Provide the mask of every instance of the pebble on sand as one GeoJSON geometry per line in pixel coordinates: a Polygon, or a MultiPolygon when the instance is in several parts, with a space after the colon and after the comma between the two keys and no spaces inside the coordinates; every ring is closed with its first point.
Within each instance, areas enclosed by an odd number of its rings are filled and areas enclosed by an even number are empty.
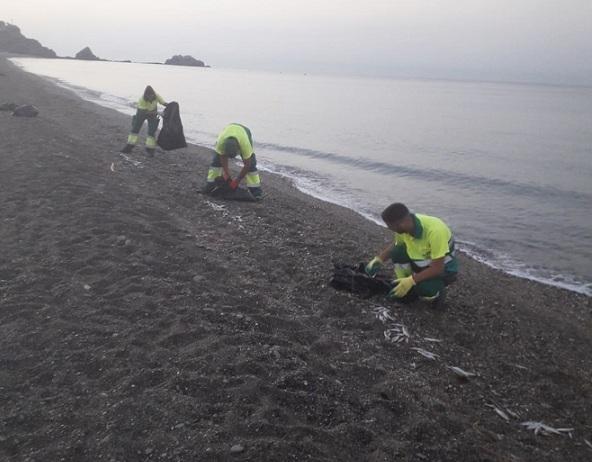
{"type": "Polygon", "coordinates": [[[230,450],[231,453],[236,454],[240,453],[244,451],[244,447],[242,445],[238,444],[234,445],[233,445],[230,450]]]}

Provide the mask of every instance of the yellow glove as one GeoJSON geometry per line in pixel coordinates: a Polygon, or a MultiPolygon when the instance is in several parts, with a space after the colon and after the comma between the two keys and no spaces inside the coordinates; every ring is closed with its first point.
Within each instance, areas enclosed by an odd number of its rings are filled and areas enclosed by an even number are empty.
{"type": "Polygon", "coordinates": [[[365,272],[370,276],[372,277],[376,275],[383,263],[382,259],[380,257],[376,256],[367,264],[365,268],[365,272]]]}
{"type": "Polygon", "coordinates": [[[408,277],[397,279],[394,281],[396,285],[389,293],[389,297],[394,298],[402,298],[406,296],[409,292],[416,284],[412,276],[408,276],[408,277]]]}

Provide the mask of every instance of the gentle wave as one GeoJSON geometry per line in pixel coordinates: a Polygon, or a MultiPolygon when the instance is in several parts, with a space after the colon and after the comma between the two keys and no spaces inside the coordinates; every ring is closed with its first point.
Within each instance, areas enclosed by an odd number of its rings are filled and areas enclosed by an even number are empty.
{"type": "Polygon", "coordinates": [[[547,197],[552,196],[571,201],[578,201],[589,204],[592,200],[592,195],[583,193],[508,181],[500,179],[474,175],[470,175],[439,169],[418,168],[370,160],[362,158],[356,158],[340,154],[290,146],[259,142],[258,145],[265,149],[294,154],[299,156],[325,160],[338,164],[351,166],[356,168],[375,172],[387,176],[411,177],[432,183],[436,182],[463,188],[483,192],[485,188],[496,189],[496,193],[512,195],[518,194],[536,197],[547,197]]]}

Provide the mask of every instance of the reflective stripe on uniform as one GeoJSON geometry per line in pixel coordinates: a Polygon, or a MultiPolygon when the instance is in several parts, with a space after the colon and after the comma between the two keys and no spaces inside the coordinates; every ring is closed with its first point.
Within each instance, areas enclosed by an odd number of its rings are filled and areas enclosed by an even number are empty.
{"type": "Polygon", "coordinates": [[[431,259],[426,259],[428,260],[413,260],[413,264],[421,268],[423,268],[427,267],[431,265],[432,261],[431,259]]]}
{"type": "Polygon", "coordinates": [[[156,146],[156,140],[154,137],[150,136],[149,135],[146,139],[146,144],[145,142],[146,147],[151,148],[155,148],[156,146]]]}
{"type": "Polygon", "coordinates": [[[247,187],[251,188],[256,187],[260,187],[261,183],[260,178],[258,172],[251,172],[246,174],[246,181],[247,187]]]}
{"type": "Polygon", "coordinates": [[[411,264],[407,263],[403,264],[397,263],[394,266],[394,273],[396,278],[402,278],[410,276],[412,273],[411,264]]]}
{"type": "MultiPolygon", "coordinates": [[[[426,260],[413,260],[413,264],[421,268],[425,268],[431,265],[433,261],[434,260],[428,259],[426,260]]],[[[444,260],[444,264],[446,264],[452,261],[453,261],[454,252],[445,257],[444,260]]]]}
{"type": "Polygon", "coordinates": [[[222,176],[222,168],[220,167],[210,167],[208,171],[207,182],[214,182],[216,178],[222,176]]]}
{"type": "Polygon", "coordinates": [[[130,133],[128,137],[128,139],[127,144],[134,145],[136,145],[138,141],[138,135],[133,133],[130,133]]]}

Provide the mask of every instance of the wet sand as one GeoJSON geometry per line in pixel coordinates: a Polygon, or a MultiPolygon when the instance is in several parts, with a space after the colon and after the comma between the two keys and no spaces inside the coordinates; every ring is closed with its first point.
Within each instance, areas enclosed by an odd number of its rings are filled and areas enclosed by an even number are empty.
{"type": "Polygon", "coordinates": [[[21,461],[527,461],[592,461],[592,405],[592,307],[591,298],[506,275],[461,255],[462,278],[449,290],[446,310],[433,310],[421,304],[403,307],[379,298],[363,300],[327,287],[333,261],[365,261],[389,240],[387,231],[352,212],[299,193],[284,179],[263,173],[266,200],[253,204],[214,201],[199,194],[212,151],[198,145],[148,158],[138,149],[126,159],[119,154],[128,133],[129,117],[87,102],[41,78],[20,71],[0,56],[0,102],[32,103],[40,109],[40,117],[25,120],[0,111],[0,460],[21,461]],[[388,327],[373,312],[381,305],[411,333],[408,342],[386,343],[383,333],[388,327]],[[536,435],[519,424],[530,420],[573,429],[572,437],[536,435]],[[446,366],[456,366],[479,375],[463,383],[446,366]],[[412,348],[422,348],[438,354],[436,360],[426,359],[412,348]]]}

